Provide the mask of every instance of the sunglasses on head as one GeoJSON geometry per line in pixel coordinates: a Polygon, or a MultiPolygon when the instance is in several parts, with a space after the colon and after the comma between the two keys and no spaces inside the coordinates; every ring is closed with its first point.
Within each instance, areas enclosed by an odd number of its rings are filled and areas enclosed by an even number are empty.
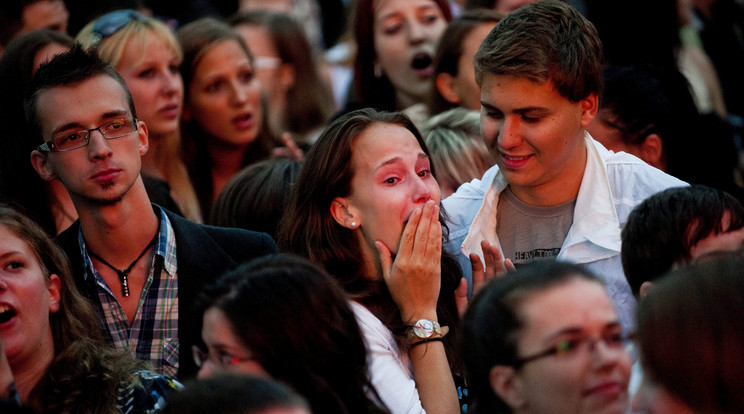
{"type": "Polygon", "coordinates": [[[106,14],[100,17],[93,26],[92,33],[92,42],[95,46],[103,39],[116,33],[132,21],[145,21],[145,16],[135,10],[127,9],[122,10],[117,10],[106,14]]]}

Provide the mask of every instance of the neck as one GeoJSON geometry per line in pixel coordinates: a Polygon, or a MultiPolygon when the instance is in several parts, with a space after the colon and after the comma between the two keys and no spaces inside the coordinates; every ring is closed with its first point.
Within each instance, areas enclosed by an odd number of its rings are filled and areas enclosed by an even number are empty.
{"type": "Polygon", "coordinates": [[[161,163],[163,155],[164,138],[166,137],[150,133],[149,138],[149,147],[147,152],[142,157],[142,173],[147,175],[167,181],[165,172],[162,167],[161,163]]]}
{"type": "Polygon", "coordinates": [[[58,234],[65,230],[78,218],[78,215],[74,205],[67,191],[59,180],[54,180],[47,183],[47,193],[48,193],[51,205],[51,209],[54,220],[57,233],[58,234]]]}
{"type": "Polygon", "coordinates": [[[214,201],[226,183],[236,174],[242,169],[244,157],[246,152],[247,146],[237,146],[209,145],[208,150],[210,155],[212,166],[211,172],[213,188],[212,201],[214,201]]]}
{"type": "Polygon", "coordinates": [[[153,210],[141,180],[140,178],[130,190],[126,198],[119,202],[104,206],[87,204],[82,208],[76,203],[80,217],[81,227],[86,243],[97,254],[113,264],[128,263],[139,254],[143,246],[149,242],[155,234],[159,225],[159,220],[153,210]]]}
{"type": "Polygon", "coordinates": [[[14,360],[8,361],[11,368],[20,400],[23,405],[27,405],[29,402],[30,393],[46,374],[54,358],[54,348],[52,334],[50,329],[48,339],[39,345],[39,347],[33,355],[20,361],[14,360]]]}
{"type": "Polygon", "coordinates": [[[411,106],[424,101],[421,97],[419,97],[397,90],[396,91],[396,106],[397,110],[402,111],[411,106]]]}

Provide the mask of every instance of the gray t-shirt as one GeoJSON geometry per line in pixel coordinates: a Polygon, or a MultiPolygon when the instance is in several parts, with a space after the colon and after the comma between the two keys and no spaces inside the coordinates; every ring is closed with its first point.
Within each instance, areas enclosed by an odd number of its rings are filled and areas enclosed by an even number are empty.
{"type": "Polygon", "coordinates": [[[497,233],[505,258],[511,258],[515,265],[522,264],[537,260],[555,258],[558,254],[573,221],[573,213],[576,202],[576,197],[559,205],[544,207],[531,206],[520,201],[508,187],[500,194],[497,211],[497,233]]]}

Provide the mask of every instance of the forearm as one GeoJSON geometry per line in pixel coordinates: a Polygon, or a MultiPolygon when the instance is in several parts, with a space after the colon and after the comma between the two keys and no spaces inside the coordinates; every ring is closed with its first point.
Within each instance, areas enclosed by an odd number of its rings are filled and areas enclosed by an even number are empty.
{"type": "Polygon", "coordinates": [[[422,405],[428,414],[456,414],[460,412],[456,389],[446,356],[444,344],[440,341],[431,341],[416,346],[410,349],[409,354],[413,370],[414,378],[422,405]]]}

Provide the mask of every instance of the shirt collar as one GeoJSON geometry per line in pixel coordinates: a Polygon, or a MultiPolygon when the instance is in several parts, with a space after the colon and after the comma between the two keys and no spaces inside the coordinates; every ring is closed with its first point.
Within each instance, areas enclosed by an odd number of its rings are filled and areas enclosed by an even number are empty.
{"type": "MultiPolygon", "coordinates": [[[[162,208],[152,203],[153,210],[159,219],[159,224],[158,237],[155,246],[155,257],[160,257],[163,261],[163,268],[168,275],[176,275],[177,265],[175,250],[176,248],[175,236],[172,225],[165,212],[162,208]]],[[[87,248],[82,231],[82,226],[79,226],[78,237],[79,248],[83,259],[83,264],[85,269],[94,269],[87,248]]],[[[83,278],[87,281],[91,272],[86,271],[83,278]]]]}

